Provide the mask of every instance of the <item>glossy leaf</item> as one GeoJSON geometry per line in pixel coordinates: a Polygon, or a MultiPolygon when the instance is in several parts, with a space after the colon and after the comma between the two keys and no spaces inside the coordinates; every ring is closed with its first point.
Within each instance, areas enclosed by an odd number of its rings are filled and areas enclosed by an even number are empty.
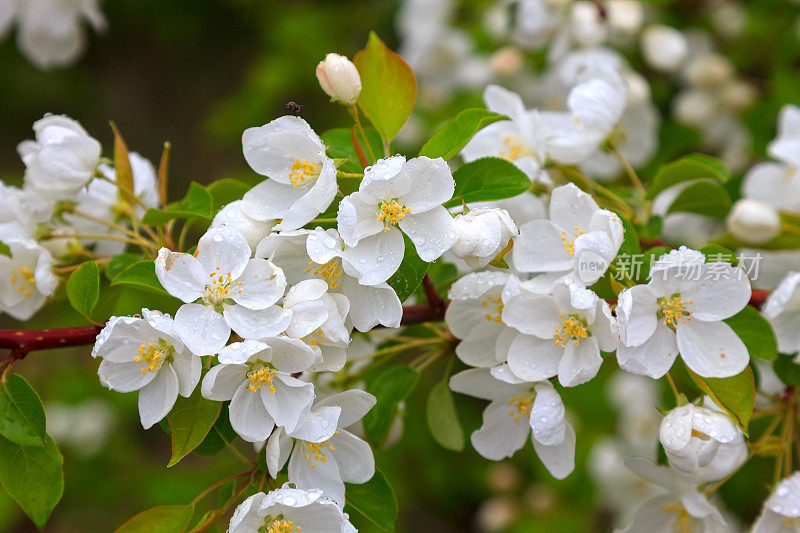
{"type": "Polygon", "coordinates": [[[184,198],[176,202],[170,204],[164,209],[160,209],[152,208],[148,209],[142,219],[142,223],[147,225],[158,226],[163,225],[171,220],[180,219],[199,218],[210,222],[213,216],[213,201],[211,195],[206,188],[192,181],[184,198]]]}
{"type": "Polygon", "coordinates": [[[172,458],[167,466],[170,467],[176,464],[184,457],[202,443],[215,423],[219,415],[221,407],[220,403],[203,398],[198,387],[189,398],[179,396],[173,408],[168,415],[167,419],[171,430],[172,450],[172,458]]]}
{"type": "Polygon", "coordinates": [[[448,379],[444,379],[438,383],[431,389],[426,406],[426,418],[430,432],[436,442],[446,449],[459,452],[464,449],[464,433],[457,415],[448,379]]]}
{"type": "Polygon", "coordinates": [[[402,302],[414,293],[421,283],[429,265],[419,257],[412,241],[404,234],[404,244],[405,246],[403,259],[396,273],[391,276],[387,282],[395,291],[402,302]]]}
{"type": "Polygon", "coordinates": [[[518,196],[530,188],[531,182],[525,173],[513,164],[501,158],[487,157],[460,166],[453,174],[455,182],[455,191],[452,199],[445,203],[445,207],[454,207],[473,202],[497,200],[518,196]]]}
{"type": "MultiPolygon", "coordinates": [[[[398,514],[398,509],[396,497],[391,486],[382,472],[376,469],[374,476],[371,480],[363,484],[346,484],[346,504],[344,509],[355,522],[367,522],[373,527],[385,532],[391,532],[395,530],[398,514]]],[[[359,529],[367,529],[362,525],[359,529]]]]}
{"type": "Polygon", "coordinates": [[[191,519],[194,509],[193,505],[170,505],[156,507],[142,512],[136,515],[115,530],[115,533],[180,533],[185,530],[191,519]]]}
{"type": "Polygon", "coordinates": [[[84,263],[71,274],[66,284],[66,290],[69,302],[73,308],[86,318],[91,321],[92,312],[96,306],[99,298],[99,274],[97,264],[93,261],[89,261],[84,263]]]}
{"type": "Polygon", "coordinates": [[[421,148],[419,155],[434,158],[441,157],[446,160],[454,158],[476,133],[490,124],[503,120],[508,120],[508,117],[480,108],[471,108],[462,111],[454,118],[448,122],[437,131],[433,135],[421,148]]]}
{"type": "MultiPolygon", "coordinates": [[[[334,159],[347,159],[339,168],[344,171],[354,173],[359,173],[363,171],[351,139],[351,128],[336,128],[325,132],[320,136],[326,146],[328,156],[334,159]]],[[[365,133],[369,146],[376,155],[383,154],[383,148],[380,135],[374,128],[365,128],[365,133]]],[[[359,141],[364,142],[359,135],[359,141]]]]}
{"type": "Polygon", "coordinates": [[[156,276],[154,268],[154,261],[139,261],[131,265],[114,277],[110,284],[113,286],[120,285],[128,285],[154,292],[161,294],[167,294],[156,276]]]}
{"type": "Polygon", "coordinates": [[[769,361],[775,361],[778,356],[777,340],[772,326],[754,307],[746,306],[741,312],[725,321],[743,341],[747,348],[750,356],[769,361]]]}
{"type": "Polygon", "coordinates": [[[220,209],[229,203],[241,199],[244,195],[251,187],[248,183],[232,178],[226,178],[214,182],[206,187],[206,189],[212,200],[212,213],[216,214],[220,209]]]}
{"type": "Polygon", "coordinates": [[[737,375],[727,378],[705,378],[698,375],[687,368],[687,372],[698,387],[707,394],[734,419],[746,435],[748,435],[748,425],[753,412],[755,400],[755,383],[752,369],[748,366],[744,371],[737,375]]]}
{"type": "Polygon", "coordinates": [[[374,32],[371,32],[366,47],[355,55],[353,62],[357,68],[362,82],[362,89],[358,103],[359,108],[370,120],[375,128],[387,142],[395,137],[407,120],[413,109],[416,97],[416,81],[413,71],[402,57],[389,49],[374,32]]]}
{"type": "Polygon", "coordinates": [[[723,219],[730,210],[732,204],[730,197],[727,192],[720,184],[709,181],[699,181],[690,185],[680,192],[667,211],[668,214],[678,212],[686,212],[698,214],[719,219],[723,219]]]}
{"type": "Polygon", "coordinates": [[[114,169],[116,182],[123,200],[132,208],[135,204],[133,175],[129,157],[129,152],[125,142],[115,123],[111,121],[111,126],[114,133],[114,169]]]}
{"type": "Polygon", "coordinates": [[[0,387],[0,435],[17,444],[24,446],[44,446],[47,437],[45,414],[41,400],[29,383],[21,375],[13,374],[0,387]]]}
{"type": "Polygon", "coordinates": [[[419,372],[408,367],[398,366],[391,368],[380,375],[371,383],[367,390],[377,398],[377,404],[363,417],[363,426],[366,435],[375,446],[380,446],[388,433],[396,411],[397,404],[405,399],[413,390],[419,379],[419,372]]]}
{"type": "Polygon", "coordinates": [[[647,192],[647,198],[652,199],[665,189],[686,181],[709,178],[724,183],[730,179],[730,172],[721,160],[702,154],[692,154],[660,167],[647,192]]]}

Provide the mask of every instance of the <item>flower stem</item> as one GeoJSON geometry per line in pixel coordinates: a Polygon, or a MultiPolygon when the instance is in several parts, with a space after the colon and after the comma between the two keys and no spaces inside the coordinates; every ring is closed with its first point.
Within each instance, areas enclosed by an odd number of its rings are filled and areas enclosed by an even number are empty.
{"type": "Polygon", "coordinates": [[[365,146],[370,157],[371,162],[377,161],[376,160],[374,153],[369,143],[364,130],[361,123],[358,110],[356,106],[352,106],[347,109],[353,119],[356,126],[363,140],[365,146]]]}

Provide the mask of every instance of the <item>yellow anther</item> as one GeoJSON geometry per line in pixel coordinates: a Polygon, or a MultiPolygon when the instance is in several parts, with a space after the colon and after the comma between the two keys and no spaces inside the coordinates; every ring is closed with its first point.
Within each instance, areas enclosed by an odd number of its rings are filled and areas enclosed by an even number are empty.
{"type": "Polygon", "coordinates": [[[501,151],[498,156],[509,161],[515,161],[521,158],[521,157],[533,155],[531,151],[528,149],[520,138],[512,135],[508,135],[504,137],[503,142],[507,149],[506,151],[501,151]]]}
{"type": "Polygon", "coordinates": [[[516,395],[509,398],[508,404],[511,408],[508,413],[515,421],[519,423],[521,415],[530,415],[532,408],[533,400],[530,395],[516,395]]]}
{"type": "Polygon", "coordinates": [[[492,322],[502,323],[501,317],[504,305],[500,296],[487,295],[482,302],[482,306],[489,308],[490,312],[485,313],[485,320],[492,322]],[[494,312],[490,311],[493,309],[494,312]]]}
{"type": "MultiPolygon", "coordinates": [[[[230,271],[223,274],[214,271],[210,276],[209,282],[206,287],[207,298],[215,302],[222,300],[228,296],[233,285],[230,271]]],[[[241,282],[239,282],[237,286],[241,286],[241,282]]],[[[217,266],[217,271],[220,269],[217,266]]]]}
{"type": "MultiPolygon", "coordinates": [[[[405,207],[396,200],[398,199],[393,199],[388,201],[384,201],[380,204],[377,219],[387,224],[396,224],[410,212],[410,209],[405,207]]],[[[388,225],[385,229],[388,231],[388,225]]]]}
{"type": "Polygon", "coordinates": [[[249,390],[254,392],[259,389],[263,385],[268,386],[271,393],[275,393],[275,389],[273,383],[273,377],[277,375],[277,371],[268,367],[262,367],[251,371],[246,375],[250,382],[249,390]]]}
{"type": "MultiPolygon", "coordinates": [[[[563,320],[562,324],[557,326],[553,336],[558,346],[565,347],[567,341],[571,340],[573,344],[578,344],[581,339],[589,338],[590,334],[586,321],[576,315],[571,315],[563,320]]],[[[563,319],[563,312],[558,316],[563,319]]]]}
{"type": "Polygon", "coordinates": [[[574,239],[581,235],[585,233],[579,226],[573,226],[574,231],[570,234],[566,231],[562,230],[562,235],[560,238],[562,241],[565,248],[569,254],[574,256],[575,252],[574,245],[574,239]]]}
{"type": "Polygon", "coordinates": [[[141,364],[140,372],[145,375],[149,372],[157,372],[162,365],[168,353],[168,347],[164,344],[152,343],[141,344],[138,350],[138,355],[133,357],[133,361],[141,364]]]}
{"type": "Polygon", "coordinates": [[[692,533],[691,522],[693,521],[691,516],[682,505],[674,504],[668,504],[663,507],[663,511],[666,513],[676,513],[677,515],[672,525],[672,528],[675,533],[692,533]]]}
{"type": "Polygon", "coordinates": [[[12,286],[16,285],[16,291],[19,292],[25,296],[31,295],[36,282],[34,274],[28,267],[20,267],[18,268],[12,268],[12,274],[10,282],[12,286]]]}
{"type": "Polygon", "coordinates": [[[301,526],[295,526],[292,521],[285,520],[281,515],[273,520],[272,517],[268,517],[266,523],[257,531],[260,533],[288,533],[301,532],[301,526]]]}
{"type": "MultiPolygon", "coordinates": [[[[315,468],[318,463],[327,463],[326,450],[335,451],[335,447],[328,440],[320,443],[302,442],[305,449],[304,454],[304,458],[308,463],[310,468],[315,468]]],[[[334,434],[338,434],[338,430],[334,434]]]]}
{"type": "Polygon", "coordinates": [[[331,289],[338,289],[342,272],[341,260],[339,258],[335,258],[322,265],[318,265],[312,261],[308,262],[308,267],[306,268],[306,272],[320,277],[328,284],[331,289]]]}
{"type": "Polygon", "coordinates": [[[679,323],[685,323],[691,320],[691,315],[694,311],[685,307],[691,305],[693,301],[683,300],[680,294],[674,294],[668,298],[659,298],[657,301],[660,307],[661,323],[675,330],[679,323]]]}
{"type": "Polygon", "coordinates": [[[311,163],[307,160],[300,160],[299,158],[295,158],[290,170],[289,177],[292,186],[296,188],[305,185],[310,180],[315,179],[319,176],[320,170],[320,165],[311,163]]]}

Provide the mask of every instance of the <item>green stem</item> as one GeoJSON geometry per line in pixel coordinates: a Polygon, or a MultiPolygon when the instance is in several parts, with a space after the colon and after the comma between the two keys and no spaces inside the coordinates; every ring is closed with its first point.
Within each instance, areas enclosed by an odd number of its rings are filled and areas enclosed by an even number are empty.
{"type": "Polygon", "coordinates": [[[369,143],[364,130],[361,123],[358,110],[356,106],[350,106],[348,110],[361,136],[368,153],[370,157],[371,162],[377,161],[376,160],[374,153],[369,143]]]}

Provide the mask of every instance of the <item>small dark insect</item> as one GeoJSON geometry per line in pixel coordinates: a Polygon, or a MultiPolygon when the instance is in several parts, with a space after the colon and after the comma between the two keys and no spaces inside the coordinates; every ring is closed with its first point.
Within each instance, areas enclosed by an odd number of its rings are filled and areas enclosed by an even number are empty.
{"type": "Polygon", "coordinates": [[[285,104],[285,109],[287,114],[295,116],[300,116],[303,110],[303,106],[293,101],[290,101],[285,104]]]}

